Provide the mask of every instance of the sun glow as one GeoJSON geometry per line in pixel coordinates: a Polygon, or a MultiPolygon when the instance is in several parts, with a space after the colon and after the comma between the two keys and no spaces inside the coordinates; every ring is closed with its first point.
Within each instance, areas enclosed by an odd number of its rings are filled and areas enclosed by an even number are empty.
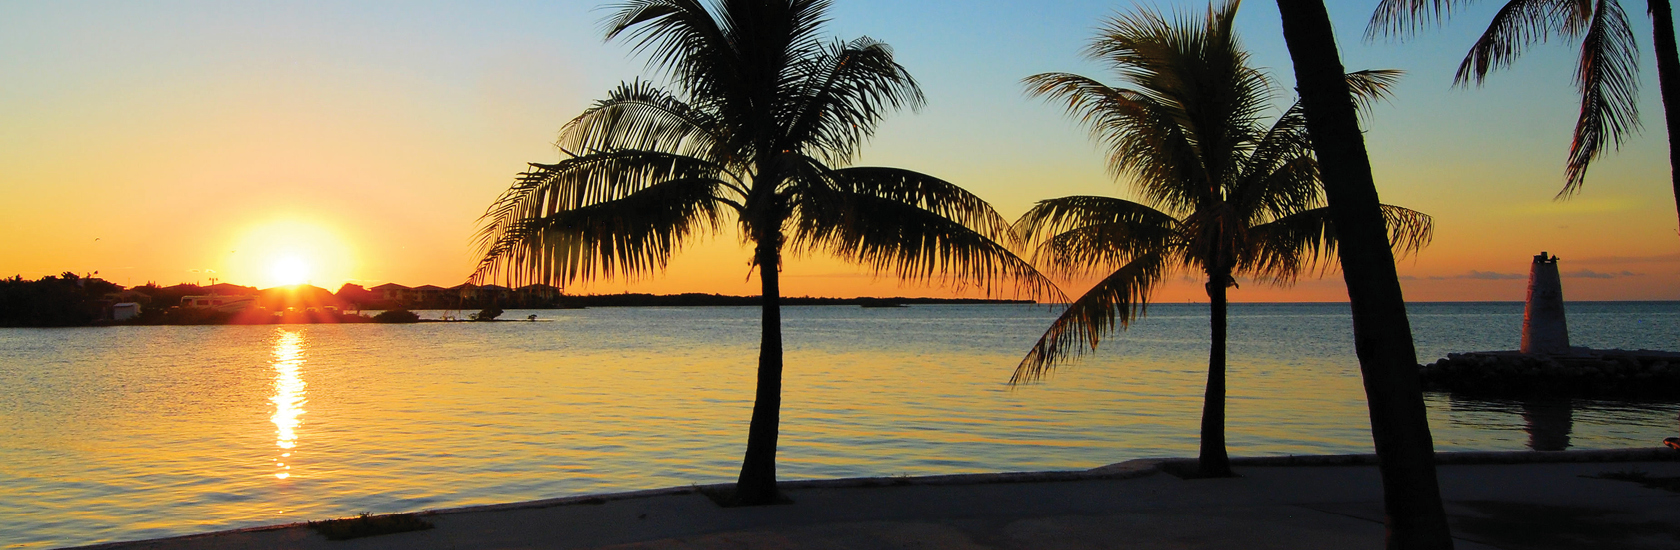
{"type": "Polygon", "coordinates": [[[228,245],[225,277],[228,282],[265,288],[303,284],[310,284],[332,290],[353,276],[355,252],[349,242],[327,223],[299,219],[285,219],[256,224],[241,234],[228,245]]]}
{"type": "Polygon", "coordinates": [[[304,260],[294,256],[286,256],[276,259],[268,274],[272,280],[282,285],[292,285],[310,282],[310,267],[304,260]]]}

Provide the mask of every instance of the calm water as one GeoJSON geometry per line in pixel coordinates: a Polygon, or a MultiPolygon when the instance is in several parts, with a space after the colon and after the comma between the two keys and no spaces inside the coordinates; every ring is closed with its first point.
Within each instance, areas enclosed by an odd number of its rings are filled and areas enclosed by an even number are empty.
{"type": "MultiPolygon", "coordinates": [[[[393,512],[734,480],[746,432],[758,331],[755,308],[612,308],[506,313],[508,319],[535,313],[546,323],[0,329],[0,548],[39,548],[145,538],[368,512],[393,512]]],[[[787,366],[780,458],[782,479],[1089,468],[1137,457],[1194,456],[1206,351],[1206,306],[1158,305],[1128,334],[1108,340],[1103,352],[1062,370],[1049,382],[1011,390],[1005,383],[1018,360],[1054,314],[1044,306],[793,307],[785,310],[787,366]]],[[[1232,309],[1229,438],[1232,455],[1370,452],[1367,416],[1351,343],[1347,306],[1336,304],[1233,305],[1232,309]]],[[[1535,404],[1460,400],[1430,395],[1431,424],[1440,450],[1520,450],[1530,445],[1530,423],[1577,448],[1648,446],[1676,433],[1680,404],[1586,402],[1535,404]]],[[[1417,304],[1410,307],[1421,358],[1432,360],[1449,352],[1515,348],[1519,338],[1521,303],[1417,304]]],[[[1680,303],[1571,303],[1568,312],[1575,345],[1680,350],[1680,303]]]]}

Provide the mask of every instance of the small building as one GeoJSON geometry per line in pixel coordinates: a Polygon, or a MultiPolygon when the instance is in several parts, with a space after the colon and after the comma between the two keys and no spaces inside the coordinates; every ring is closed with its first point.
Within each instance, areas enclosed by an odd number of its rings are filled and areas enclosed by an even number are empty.
{"type": "Polygon", "coordinates": [[[409,292],[411,300],[418,302],[432,302],[440,300],[446,297],[449,293],[447,289],[433,285],[423,285],[421,286],[412,288],[409,292]]]}
{"type": "Polygon", "coordinates": [[[488,284],[477,287],[476,295],[487,300],[507,300],[510,296],[512,291],[507,287],[494,284],[488,284]]]}
{"type": "Polygon", "coordinates": [[[411,289],[405,286],[393,283],[388,283],[373,287],[368,290],[377,294],[381,300],[394,303],[402,302],[408,300],[411,289]]]}
{"type": "Polygon", "coordinates": [[[558,297],[561,293],[560,288],[545,284],[532,284],[517,288],[515,291],[528,298],[547,300],[558,297]]]}
{"type": "Polygon", "coordinates": [[[135,318],[140,315],[142,308],[142,304],[135,302],[122,302],[112,305],[111,319],[118,322],[135,318]]]}

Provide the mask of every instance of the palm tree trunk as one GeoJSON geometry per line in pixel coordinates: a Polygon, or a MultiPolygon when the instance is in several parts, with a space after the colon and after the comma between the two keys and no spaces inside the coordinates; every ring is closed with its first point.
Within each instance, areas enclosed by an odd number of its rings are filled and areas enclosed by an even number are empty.
{"type": "Polygon", "coordinates": [[[1429,429],[1418,379],[1416,357],[1403,298],[1366,151],[1323,0],[1278,0],[1286,43],[1291,54],[1309,130],[1325,186],[1327,202],[1340,245],[1338,250],[1351,304],[1356,353],[1360,362],[1372,425],[1372,434],[1382,476],[1387,517],[1387,547],[1391,549],[1452,549],[1453,543],[1440,496],[1429,429]]]}
{"type": "Polygon", "coordinates": [[[755,255],[762,283],[762,335],[757,377],[757,386],[746,451],[733,500],[739,505],[759,505],[777,502],[781,498],[776,488],[775,459],[779,429],[779,415],[783,369],[783,354],[780,317],[779,273],[780,231],[773,228],[765,230],[766,235],[759,235],[755,255]]]}
{"type": "Polygon", "coordinates": [[[1677,216],[1680,216],[1680,142],[1676,141],[1680,133],[1680,47],[1677,47],[1670,0],[1648,0],[1648,13],[1652,18],[1659,84],[1664,107],[1664,115],[1670,152],[1671,170],[1671,182],[1676,202],[1677,216]]]}
{"type": "Polygon", "coordinates": [[[1202,477],[1233,477],[1225,444],[1226,364],[1227,317],[1227,289],[1228,273],[1210,274],[1206,289],[1210,302],[1211,339],[1208,372],[1201,423],[1200,451],[1198,461],[1198,475],[1202,477]]]}

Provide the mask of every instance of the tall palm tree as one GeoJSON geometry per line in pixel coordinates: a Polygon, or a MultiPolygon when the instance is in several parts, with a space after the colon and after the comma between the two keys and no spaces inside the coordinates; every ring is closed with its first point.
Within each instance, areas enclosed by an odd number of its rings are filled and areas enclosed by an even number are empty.
{"type": "MultiPolygon", "coordinates": [[[[1197,23],[1181,18],[1173,23],[1149,9],[1109,20],[1085,53],[1114,67],[1134,88],[1113,88],[1087,77],[1064,73],[1041,74],[1026,78],[1031,94],[1059,99],[1110,149],[1109,166],[1117,176],[1127,177],[1144,202],[1081,195],[1041,201],[1017,222],[1017,229],[1039,243],[1034,259],[1070,275],[1110,272],[1058,317],[1017,368],[1011,383],[1037,380],[1060,361],[1092,348],[1118,324],[1122,329],[1144,313],[1152,289],[1178,268],[1203,274],[1210,303],[1211,341],[1198,471],[1203,476],[1232,476],[1224,442],[1227,292],[1238,274],[1283,285],[1335,253],[1338,238],[1322,198],[1322,191],[1299,103],[1269,124],[1262,118],[1273,100],[1269,78],[1250,64],[1231,27],[1239,2],[1230,0],[1197,23]]],[[[1428,216],[1401,207],[1383,206],[1396,250],[1416,251],[1428,242],[1432,228],[1428,216]]],[[[1346,76],[1363,98],[1383,98],[1398,72],[1366,71],[1346,76]]]]}
{"type": "Polygon", "coordinates": [[[1353,90],[1344,76],[1334,32],[1323,0],[1277,0],[1284,38],[1291,57],[1306,123],[1321,174],[1330,216],[1338,231],[1338,254],[1350,300],[1354,343],[1366,392],[1373,439],[1384,491],[1386,547],[1390,549],[1452,549],[1453,543],[1439,489],[1432,442],[1418,376],[1416,353],[1382,211],[1358,119],[1353,90]]]}
{"type": "Polygon", "coordinates": [[[743,463],[733,499],[742,505],[776,502],[775,467],[783,362],[779,301],[779,272],[784,252],[827,252],[901,278],[920,278],[1058,298],[1054,285],[1005,246],[1013,237],[1008,224],[985,201],[944,180],[905,169],[848,166],[887,111],[922,103],[921,90],[884,44],[867,38],[834,42],[819,35],[829,3],[823,0],[721,0],[706,6],[695,0],[636,0],[618,5],[608,24],[607,39],[626,36],[672,79],[673,93],[640,81],[623,84],[562,128],[558,143],[565,157],[556,164],[534,164],[486,212],[479,235],[483,256],[473,277],[564,282],[612,277],[639,277],[662,271],[671,255],[698,233],[717,232],[732,218],[754,250],[752,261],[762,284],[762,336],[755,399],[743,463]]]}
{"type": "MultiPolygon", "coordinates": [[[[1637,129],[1638,46],[1625,13],[1617,0],[1508,0],[1460,63],[1454,78],[1454,85],[1483,84],[1490,71],[1507,67],[1528,47],[1555,34],[1566,40],[1580,39],[1575,81],[1582,100],[1565,171],[1565,184],[1558,198],[1572,196],[1583,185],[1589,163],[1601,155],[1606,145],[1618,146],[1627,135],[1637,129]]],[[[1680,121],[1680,53],[1677,49],[1670,0],[1647,0],[1648,13],[1652,18],[1658,76],[1670,151],[1672,189],[1680,216],[1680,121]]],[[[1442,22],[1456,8],[1475,0],[1381,0],[1367,28],[1367,37],[1414,32],[1429,22],[1442,22]]]]}

